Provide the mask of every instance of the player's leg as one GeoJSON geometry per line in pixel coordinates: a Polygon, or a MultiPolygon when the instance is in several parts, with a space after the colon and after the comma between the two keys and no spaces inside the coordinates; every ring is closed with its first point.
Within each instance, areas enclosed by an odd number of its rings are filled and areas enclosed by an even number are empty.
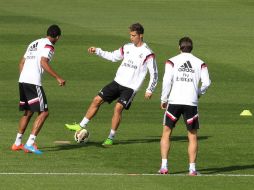
{"type": "Polygon", "coordinates": [[[102,145],[106,147],[106,146],[110,146],[113,145],[113,140],[115,136],[117,130],[120,124],[122,116],[122,112],[125,108],[127,111],[130,107],[132,102],[135,95],[135,94],[134,90],[120,85],[116,85],[118,86],[116,93],[117,94],[119,94],[119,98],[114,108],[114,112],[112,118],[112,123],[110,132],[108,138],[104,141],[102,145]]]}
{"type": "Polygon", "coordinates": [[[66,129],[77,131],[81,130],[82,128],[86,128],[86,127],[91,119],[95,116],[101,105],[105,102],[111,103],[114,100],[119,97],[118,88],[119,84],[118,84],[114,81],[108,84],[104,87],[100,91],[97,96],[95,96],[88,109],[85,115],[85,116],[79,124],[66,124],[64,125],[68,128],[66,129]]]}
{"type": "Polygon", "coordinates": [[[72,124],[65,124],[66,127],[70,130],[74,131],[78,131],[82,129],[82,128],[86,128],[87,125],[91,119],[95,116],[98,111],[100,107],[104,102],[104,100],[98,95],[94,97],[85,115],[85,116],[79,124],[76,123],[72,124]]]}
{"type": "Polygon", "coordinates": [[[161,159],[162,159],[161,163],[161,167],[159,171],[160,174],[167,174],[168,172],[168,157],[170,149],[171,142],[170,138],[172,133],[172,131],[179,118],[181,115],[181,106],[172,104],[169,104],[164,115],[163,124],[163,130],[161,139],[160,143],[161,151],[161,159]]]}
{"type": "Polygon", "coordinates": [[[91,120],[96,114],[100,107],[104,102],[102,98],[98,95],[95,97],[94,98],[87,111],[85,115],[85,117],[89,120],[91,120]]]}
{"type": "Polygon", "coordinates": [[[15,141],[11,148],[14,151],[23,150],[23,146],[25,145],[22,144],[22,140],[23,134],[24,134],[28,124],[30,120],[33,115],[33,112],[29,111],[30,110],[25,110],[24,113],[24,115],[20,118],[18,130],[18,133],[17,133],[15,141]]]}
{"type": "Polygon", "coordinates": [[[112,127],[111,129],[115,131],[117,131],[118,128],[121,121],[122,113],[123,109],[124,109],[123,105],[117,102],[115,106],[113,115],[112,120],[112,127]]]}
{"type": "Polygon", "coordinates": [[[115,106],[114,111],[112,118],[112,123],[110,132],[108,138],[104,141],[102,145],[105,146],[109,146],[113,145],[113,140],[115,136],[115,134],[120,124],[122,115],[122,112],[124,108],[123,105],[117,102],[115,106]]]}
{"type": "Polygon", "coordinates": [[[33,126],[31,134],[37,136],[39,133],[44,123],[49,115],[49,112],[48,111],[44,111],[39,113],[38,114],[38,115],[35,120],[33,124],[33,126]]]}
{"type": "Polygon", "coordinates": [[[188,138],[189,142],[188,147],[189,165],[189,175],[195,176],[196,174],[197,176],[196,165],[196,161],[198,149],[198,143],[197,132],[199,128],[198,114],[197,107],[198,106],[185,106],[184,108],[184,112],[183,116],[188,130],[188,138]]]}
{"type": "Polygon", "coordinates": [[[20,118],[18,130],[15,141],[11,148],[14,152],[15,151],[23,150],[22,138],[24,133],[31,118],[33,114],[33,112],[29,110],[29,108],[30,110],[27,98],[28,99],[31,93],[29,93],[30,91],[31,86],[30,85],[28,89],[27,86],[27,85],[23,83],[19,83],[19,90],[20,100],[19,107],[20,111],[24,111],[24,115],[20,118]]]}
{"type": "Polygon", "coordinates": [[[49,114],[48,112],[48,108],[46,96],[42,87],[40,86],[33,85],[31,86],[34,91],[28,99],[29,109],[34,112],[38,112],[38,115],[35,120],[33,124],[32,130],[30,135],[25,145],[24,144],[24,149],[27,153],[27,151],[32,152],[36,154],[42,154],[42,152],[38,150],[36,145],[35,144],[35,140],[39,133],[43,125],[49,114]]]}
{"type": "Polygon", "coordinates": [[[24,114],[21,118],[19,122],[19,126],[18,131],[19,133],[24,134],[28,124],[30,120],[33,115],[34,112],[28,111],[30,110],[25,110],[24,114]]]}
{"type": "Polygon", "coordinates": [[[189,163],[190,163],[189,166],[190,175],[191,175],[195,174],[196,176],[196,165],[195,167],[196,160],[198,149],[197,131],[197,129],[193,129],[188,131],[188,136],[189,142],[188,147],[189,163]]]}
{"type": "Polygon", "coordinates": [[[167,162],[168,156],[170,149],[171,142],[170,139],[172,133],[172,129],[169,127],[164,125],[163,128],[162,136],[160,142],[160,147],[161,157],[162,161],[160,170],[159,171],[160,174],[167,174],[168,172],[168,164],[167,162]]]}

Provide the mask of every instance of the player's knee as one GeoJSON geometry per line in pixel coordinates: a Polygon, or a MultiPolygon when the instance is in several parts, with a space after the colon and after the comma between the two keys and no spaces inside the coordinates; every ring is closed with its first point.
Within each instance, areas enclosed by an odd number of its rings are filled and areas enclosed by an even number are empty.
{"type": "Polygon", "coordinates": [[[115,112],[121,113],[123,111],[124,107],[122,104],[118,103],[117,103],[115,107],[115,112]]]}
{"type": "Polygon", "coordinates": [[[94,96],[93,102],[94,104],[99,105],[101,104],[103,100],[102,99],[100,96],[96,96],[95,98],[94,96]]]}
{"type": "Polygon", "coordinates": [[[44,111],[43,113],[42,111],[40,115],[46,119],[49,115],[49,112],[48,111],[44,111]]]}
{"type": "Polygon", "coordinates": [[[24,112],[24,116],[28,117],[32,117],[34,112],[30,111],[29,112],[28,110],[24,112]]]}

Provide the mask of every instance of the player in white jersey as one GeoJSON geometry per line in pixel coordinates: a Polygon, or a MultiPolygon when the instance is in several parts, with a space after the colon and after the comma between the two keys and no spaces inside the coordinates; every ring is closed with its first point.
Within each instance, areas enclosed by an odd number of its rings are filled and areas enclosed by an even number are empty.
{"type": "Polygon", "coordinates": [[[19,64],[20,74],[19,80],[20,102],[19,107],[21,111],[24,111],[24,114],[21,118],[19,124],[18,131],[15,142],[11,148],[14,151],[23,150],[26,152],[32,152],[36,154],[42,154],[42,152],[36,147],[35,140],[46,119],[48,116],[48,108],[46,96],[42,87],[41,80],[44,70],[56,79],[60,86],[65,86],[65,80],[60,77],[51,67],[49,64],[51,60],[54,53],[54,44],[57,42],[61,35],[61,29],[56,25],[51,25],[48,29],[46,38],[39,39],[34,41],[30,43],[23,58],[21,60],[19,64]],[[34,113],[34,112],[38,112],[38,115],[33,124],[32,130],[30,135],[25,145],[23,145],[21,141],[30,120],[34,113]]]}
{"type": "Polygon", "coordinates": [[[170,138],[172,131],[181,115],[183,116],[188,132],[189,146],[188,144],[189,166],[189,175],[197,175],[195,163],[196,163],[196,159],[198,147],[197,136],[197,129],[199,128],[198,113],[197,107],[198,105],[198,98],[205,93],[211,82],[209,76],[207,66],[203,61],[191,54],[193,46],[192,41],[189,37],[184,37],[179,40],[179,48],[181,52],[180,54],[166,61],[163,82],[161,100],[161,108],[166,110],[164,116],[163,126],[163,131],[160,144],[161,148],[161,153],[162,163],[159,172],[161,174],[168,174],[168,165],[167,161],[170,148],[170,138]],[[201,85],[199,86],[200,81],[201,85]]]}
{"type": "Polygon", "coordinates": [[[131,43],[126,44],[122,47],[112,52],[103,51],[101,48],[90,47],[88,50],[89,53],[95,54],[105,59],[115,62],[122,60],[122,62],[118,69],[115,77],[113,81],[109,84],[105,86],[93,100],[84,117],[80,124],[73,124],[75,125],[66,124],[66,127],[71,130],[79,130],[86,127],[89,121],[94,117],[98,110],[100,106],[105,102],[110,103],[115,100],[118,99],[114,109],[114,113],[112,119],[112,124],[109,136],[102,144],[104,146],[109,146],[113,144],[113,139],[121,121],[122,111],[129,108],[134,97],[136,93],[139,89],[143,82],[148,70],[150,74],[150,80],[147,88],[145,94],[145,99],[150,99],[157,84],[158,77],[158,73],[157,66],[154,53],[151,50],[143,40],[144,29],[142,25],[138,23],[129,26],[130,32],[130,37],[131,43]]]}

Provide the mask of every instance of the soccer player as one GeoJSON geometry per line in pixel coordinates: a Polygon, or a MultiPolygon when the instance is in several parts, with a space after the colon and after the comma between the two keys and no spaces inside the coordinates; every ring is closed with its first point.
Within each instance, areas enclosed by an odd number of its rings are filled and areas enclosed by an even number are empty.
{"type": "Polygon", "coordinates": [[[165,110],[163,125],[163,130],[160,145],[162,162],[159,172],[161,174],[168,174],[168,165],[167,161],[170,148],[170,138],[173,130],[180,116],[182,115],[187,127],[189,144],[188,146],[189,164],[189,175],[197,175],[195,163],[196,163],[196,159],[198,147],[197,136],[197,130],[199,129],[198,102],[198,98],[205,93],[211,82],[210,81],[207,66],[203,61],[191,54],[193,47],[192,40],[188,37],[184,37],[179,40],[179,48],[181,53],[167,60],[165,64],[165,71],[163,79],[162,93],[161,98],[161,108],[165,110]],[[198,85],[201,80],[201,86],[198,85]]]}
{"type": "Polygon", "coordinates": [[[121,121],[122,113],[124,109],[128,110],[135,95],[144,81],[148,69],[150,76],[150,81],[146,90],[145,95],[145,99],[149,99],[151,98],[157,84],[158,77],[158,73],[157,66],[154,53],[143,40],[144,30],[143,26],[139,23],[134,23],[129,28],[130,39],[131,43],[128,43],[116,50],[112,52],[105,51],[100,48],[90,47],[88,50],[89,53],[98,55],[98,56],[110,61],[115,62],[122,60],[122,62],[118,69],[115,77],[113,81],[102,88],[99,93],[95,96],[88,109],[82,121],[78,124],[71,125],[69,124],[65,124],[68,129],[77,131],[81,129],[86,127],[88,123],[95,115],[99,109],[101,105],[105,102],[111,103],[113,101],[117,99],[114,109],[111,128],[108,138],[103,142],[102,146],[106,147],[113,145],[113,139],[121,121]]]}
{"type": "Polygon", "coordinates": [[[43,154],[37,147],[35,143],[35,140],[49,114],[48,109],[47,99],[42,86],[41,79],[44,70],[54,77],[57,81],[60,86],[65,86],[65,80],[60,77],[51,67],[49,64],[53,56],[54,52],[54,45],[59,39],[61,35],[61,31],[58,25],[51,25],[47,31],[47,36],[43,38],[33,41],[27,48],[25,54],[21,60],[19,64],[20,75],[19,80],[20,103],[19,105],[20,111],[24,111],[24,114],[21,118],[19,124],[18,131],[15,142],[11,148],[14,151],[24,150],[26,152],[31,152],[37,154],[43,154]],[[24,133],[34,112],[38,112],[38,115],[34,121],[31,133],[25,145],[23,145],[21,141],[24,133]]]}

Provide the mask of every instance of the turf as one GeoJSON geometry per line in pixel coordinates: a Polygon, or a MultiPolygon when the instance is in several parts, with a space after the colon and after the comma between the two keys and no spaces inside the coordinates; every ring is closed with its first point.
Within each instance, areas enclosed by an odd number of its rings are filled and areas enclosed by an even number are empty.
{"type": "MultiPolygon", "coordinates": [[[[254,3],[250,0],[158,0],[154,1],[146,0],[127,1],[111,0],[82,1],[78,0],[69,1],[65,0],[45,1],[14,0],[10,1],[0,0],[0,65],[0,97],[1,101],[0,112],[0,173],[1,189],[61,189],[65,188],[86,189],[212,189],[253,189],[254,185],[253,179],[254,171],[253,117],[239,117],[241,110],[248,109],[254,114],[253,83],[254,69],[253,62],[253,11],[254,3]],[[128,26],[134,22],[141,22],[145,28],[145,40],[155,52],[159,70],[159,83],[153,98],[149,101],[144,100],[144,92],[149,79],[146,80],[136,97],[130,111],[124,112],[122,122],[113,147],[108,149],[102,148],[101,144],[108,134],[114,105],[105,104],[89,126],[91,134],[90,143],[80,146],[73,141],[73,133],[64,129],[64,124],[81,120],[91,100],[104,85],[112,80],[118,65],[87,54],[87,47],[97,46],[107,50],[114,50],[129,41],[128,26]],[[179,38],[186,35],[194,40],[194,53],[208,64],[212,85],[207,94],[200,99],[199,107],[201,128],[199,132],[199,150],[197,166],[203,176],[195,178],[185,177],[188,167],[186,131],[182,121],[178,125],[173,134],[173,142],[169,160],[170,176],[146,175],[127,175],[131,174],[155,174],[160,165],[160,154],[159,145],[163,112],[159,109],[162,78],[165,60],[178,53],[177,46],[179,38]],[[29,42],[44,36],[48,26],[53,23],[60,24],[63,34],[56,46],[56,52],[51,66],[67,81],[67,86],[63,88],[58,87],[57,82],[46,74],[43,83],[49,103],[50,115],[37,139],[38,146],[45,153],[41,156],[9,151],[15,138],[19,119],[22,113],[18,112],[18,63],[29,42]],[[70,141],[72,144],[56,144],[55,141],[70,141]]],[[[31,124],[23,140],[27,140],[31,128],[31,124]]]]}

